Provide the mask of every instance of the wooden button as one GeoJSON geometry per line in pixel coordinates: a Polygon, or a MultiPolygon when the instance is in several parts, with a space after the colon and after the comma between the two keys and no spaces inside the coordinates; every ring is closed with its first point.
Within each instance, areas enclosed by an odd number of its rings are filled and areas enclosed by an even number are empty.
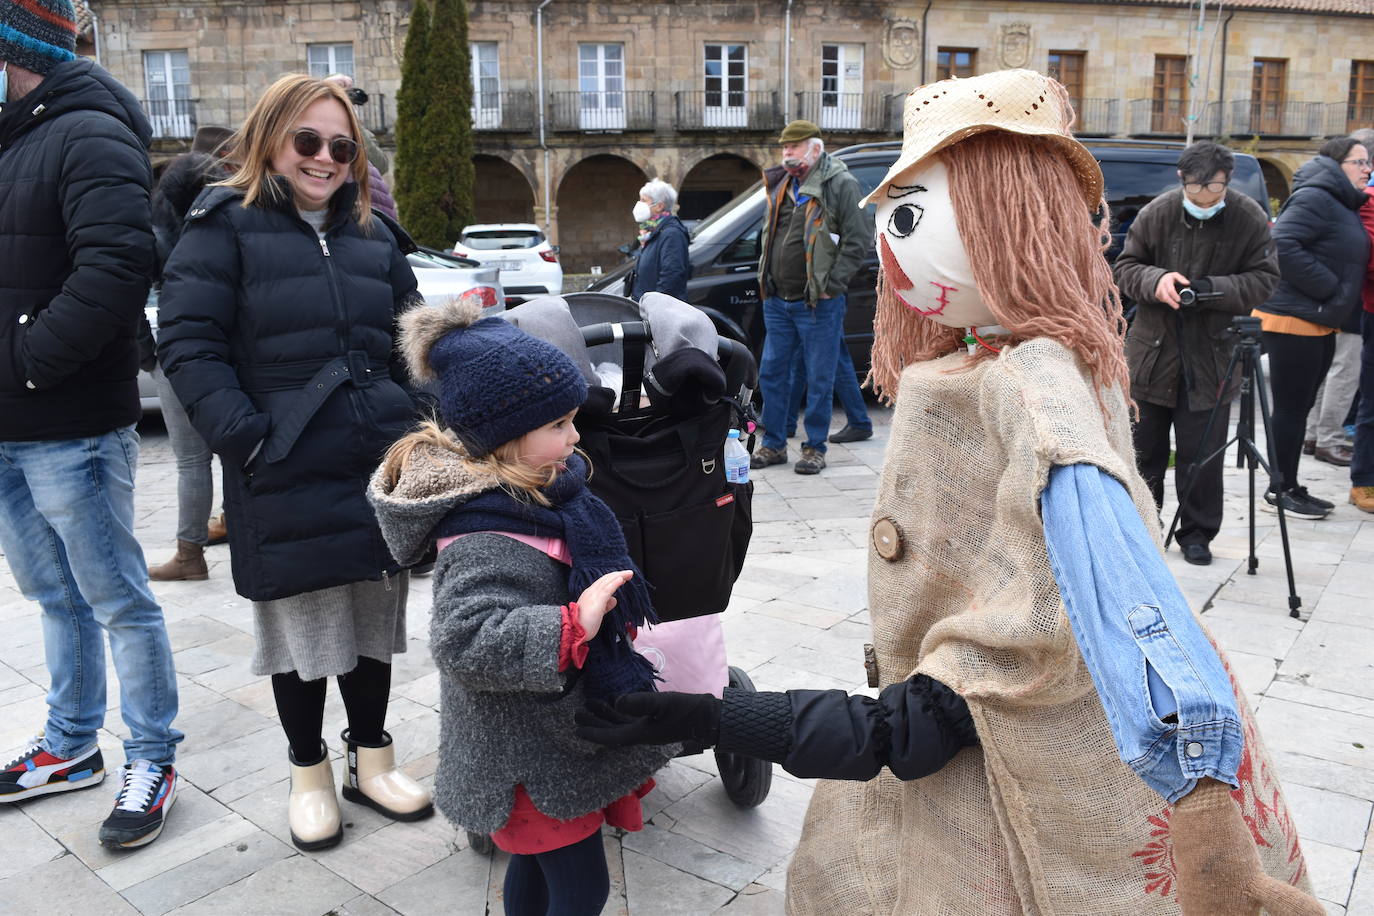
{"type": "Polygon", "coordinates": [[[900,527],[890,518],[885,517],[878,520],[872,528],[872,543],[879,556],[888,561],[894,561],[900,558],[904,550],[903,536],[900,527]]]}

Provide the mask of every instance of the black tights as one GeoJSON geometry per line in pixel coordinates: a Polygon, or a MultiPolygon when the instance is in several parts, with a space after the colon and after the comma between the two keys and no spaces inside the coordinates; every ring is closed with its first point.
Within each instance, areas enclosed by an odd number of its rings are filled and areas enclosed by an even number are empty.
{"type": "MultiPolygon", "coordinates": [[[[312,763],[320,758],[326,686],[326,678],[304,681],[293,671],[272,676],[272,687],[282,726],[287,736],[293,756],[298,763],[312,763]]],[[[360,656],[353,670],[336,678],[346,710],[350,735],[357,743],[381,745],[390,688],[391,664],[360,656]]]]}
{"type": "Polygon", "coordinates": [[[599,830],[580,842],[548,852],[530,855],[512,854],[504,881],[504,900],[506,916],[598,916],[609,896],[609,878],[601,832],[599,830]]]}

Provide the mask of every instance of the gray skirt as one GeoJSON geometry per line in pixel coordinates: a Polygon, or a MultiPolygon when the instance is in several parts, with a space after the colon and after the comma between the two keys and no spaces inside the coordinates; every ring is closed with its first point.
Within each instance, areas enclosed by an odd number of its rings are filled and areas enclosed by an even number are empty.
{"type": "Polygon", "coordinates": [[[251,670],[258,676],[295,671],[303,681],[349,673],[356,666],[359,655],[389,663],[391,656],[406,650],[406,604],[409,574],[404,571],[388,580],[356,582],[269,601],[253,602],[256,647],[251,670]]]}

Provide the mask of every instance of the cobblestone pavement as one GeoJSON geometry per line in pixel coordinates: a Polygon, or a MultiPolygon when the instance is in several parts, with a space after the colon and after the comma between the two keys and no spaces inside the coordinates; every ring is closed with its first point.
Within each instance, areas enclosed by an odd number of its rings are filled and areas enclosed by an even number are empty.
{"type": "MultiPolygon", "coordinates": [[[[68,914],[414,914],[498,914],[505,857],[478,855],[441,816],[418,824],[393,823],[345,801],[346,839],[336,850],[302,855],[290,843],[285,816],[287,764],[268,681],[250,674],[251,610],[230,586],[227,547],[213,547],[209,581],[156,585],[169,625],[181,690],[181,793],[161,839],[144,850],[115,855],[98,847],[95,834],[113,799],[106,789],[50,797],[0,809],[0,912],[68,914]]],[[[1314,883],[1332,914],[1374,914],[1374,855],[1369,841],[1374,772],[1374,521],[1347,504],[1344,472],[1304,458],[1303,472],[1312,491],[1341,503],[1327,521],[1289,523],[1304,620],[1290,619],[1274,516],[1258,512],[1259,575],[1244,574],[1247,507],[1244,473],[1228,467],[1227,521],[1211,567],[1188,567],[1174,550],[1167,557],[1185,591],[1226,648],[1251,697],[1298,823],[1314,883]]],[[[802,478],[785,465],[754,473],[756,534],[724,623],[730,660],[748,671],[760,689],[862,686],[862,645],[868,634],[865,576],[867,518],[886,440],[887,411],[878,409],[873,440],[831,448],[826,472],[802,478]]],[[[709,754],[673,761],[646,802],[648,825],[642,833],[604,837],[614,885],[606,913],[657,916],[672,914],[781,914],[786,863],[799,834],[811,784],[776,770],[771,794],[757,809],[739,810],[726,798],[709,754]]],[[[7,567],[0,563],[0,615],[9,636],[0,643],[0,755],[7,759],[43,722],[47,679],[36,609],[19,596],[7,567]]],[[[409,652],[396,659],[389,725],[407,771],[428,782],[436,766],[438,682],[426,649],[429,583],[417,579],[411,599],[409,652]]],[[[154,420],[145,424],[137,507],[138,534],[152,563],[170,555],[175,529],[175,468],[165,434],[154,420]]],[[[109,711],[100,744],[112,764],[122,759],[118,688],[111,673],[109,711]]],[[[341,705],[331,688],[325,735],[336,735],[344,723],[341,705]]]]}

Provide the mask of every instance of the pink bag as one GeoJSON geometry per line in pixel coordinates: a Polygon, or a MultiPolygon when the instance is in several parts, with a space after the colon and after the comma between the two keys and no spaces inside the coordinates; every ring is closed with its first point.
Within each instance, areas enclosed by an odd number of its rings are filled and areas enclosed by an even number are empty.
{"type": "Polygon", "coordinates": [[[650,660],[661,679],[657,689],[694,693],[710,693],[720,698],[728,678],[722,621],[719,613],[700,616],[640,628],[634,643],[636,650],[650,660]]]}

